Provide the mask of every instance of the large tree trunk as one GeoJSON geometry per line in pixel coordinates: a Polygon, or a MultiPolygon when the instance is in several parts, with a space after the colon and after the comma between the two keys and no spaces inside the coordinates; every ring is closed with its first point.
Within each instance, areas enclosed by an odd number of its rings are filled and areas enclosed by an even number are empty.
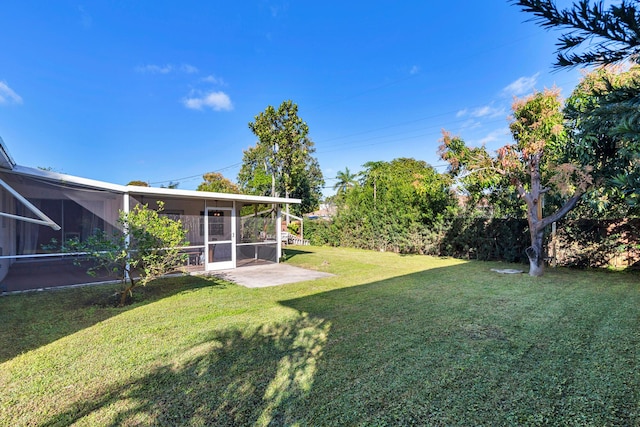
{"type": "Polygon", "coordinates": [[[544,266],[545,256],[543,244],[544,240],[544,227],[531,227],[531,246],[526,249],[526,253],[529,259],[530,265],[529,276],[539,277],[544,275],[544,266]]]}
{"type": "Polygon", "coordinates": [[[525,200],[527,204],[527,217],[529,226],[531,241],[531,246],[525,250],[530,262],[529,276],[539,277],[544,274],[544,250],[543,246],[545,221],[543,220],[542,203],[542,194],[546,191],[542,189],[539,167],[541,152],[531,156],[529,160],[530,180],[530,190],[527,194],[521,184],[518,185],[518,190],[525,200]]]}
{"type": "Polygon", "coordinates": [[[530,233],[531,242],[531,246],[525,250],[530,262],[529,276],[537,277],[543,276],[545,259],[544,236],[545,227],[561,218],[574,207],[582,195],[582,191],[577,191],[561,208],[554,213],[546,217],[543,217],[541,202],[541,195],[543,191],[540,187],[539,173],[531,173],[531,190],[529,193],[525,192],[522,185],[518,185],[518,189],[525,200],[527,204],[527,215],[530,233]]]}

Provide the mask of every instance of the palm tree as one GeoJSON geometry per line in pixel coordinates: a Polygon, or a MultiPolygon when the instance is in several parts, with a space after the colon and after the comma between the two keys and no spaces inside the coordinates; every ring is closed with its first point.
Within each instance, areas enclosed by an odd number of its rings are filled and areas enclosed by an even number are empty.
{"type": "Polygon", "coordinates": [[[347,166],[344,171],[338,171],[336,175],[337,181],[333,188],[339,195],[345,192],[349,189],[355,186],[357,181],[356,180],[357,174],[352,174],[347,166]]]}

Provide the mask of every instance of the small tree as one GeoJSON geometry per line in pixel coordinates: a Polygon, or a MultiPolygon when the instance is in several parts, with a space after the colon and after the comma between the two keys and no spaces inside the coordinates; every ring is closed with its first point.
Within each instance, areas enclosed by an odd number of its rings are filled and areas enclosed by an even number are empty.
{"type": "Polygon", "coordinates": [[[129,212],[120,212],[119,221],[125,233],[109,236],[99,230],[84,242],[76,241],[67,242],[65,250],[71,252],[86,252],[97,262],[88,270],[91,275],[104,268],[111,274],[122,279],[124,286],[121,291],[119,305],[124,305],[135,287],[145,286],[150,282],[174,270],[185,262],[186,255],[180,252],[179,246],[187,246],[186,231],[179,220],[173,220],[158,213],[164,209],[164,202],[158,201],[158,210],[148,209],[148,205],[137,205],[129,212]]]}

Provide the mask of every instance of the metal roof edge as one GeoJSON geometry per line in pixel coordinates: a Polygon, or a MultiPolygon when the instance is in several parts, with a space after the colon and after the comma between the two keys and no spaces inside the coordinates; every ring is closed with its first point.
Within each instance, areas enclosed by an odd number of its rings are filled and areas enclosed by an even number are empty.
{"type": "Polygon", "coordinates": [[[127,187],[122,185],[116,184],[85,178],[49,171],[17,165],[13,168],[12,172],[22,175],[30,176],[52,181],[56,181],[62,183],[66,183],[98,189],[123,193],[127,193],[127,187]]]}
{"type": "Polygon", "coordinates": [[[53,181],[72,184],[96,189],[133,195],[143,195],[177,197],[183,197],[205,199],[228,200],[270,204],[274,203],[283,204],[302,204],[301,199],[277,197],[247,195],[243,194],[221,193],[191,190],[174,189],[151,187],[131,186],[127,186],[116,184],[49,171],[17,165],[15,165],[11,171],[13,173],[53,181]]]}
{"type": "Polygon", "coordinates": [[[302,204],[301,199],[285,198],[281,197],[259,196],[242,194],[224,193],[190,190],[174,189],[150,187],[132,186],[126,186],[127,192],[131,194],[163,196],[161,195],[169,196],[207,199],[228,200],[243,201],[259,203],[302,204]]]}
{"type": "Polygon", "coordinates": [[[16,166],[15,162],[8,151],[5,144],[0,136],[0,167],[12,170],[16,166]]]}

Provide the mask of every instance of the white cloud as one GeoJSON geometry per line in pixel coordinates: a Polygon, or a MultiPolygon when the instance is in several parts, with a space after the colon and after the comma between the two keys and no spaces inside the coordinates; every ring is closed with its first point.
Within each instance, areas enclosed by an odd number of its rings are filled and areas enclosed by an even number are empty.
{"type": "Polygon", "coordinates": [[[21,96],[17,94],[14,90],[11,89],[5,81],[0,81],[0,104],[22,104],[23,100],[21,96]]]}
{"type": "Polygon", "coordinates": [[[200,71],[198,68],[192,65],[188,64],[183,64],[179,66],[175,66],[172,64],[160,65],[152,64],[148,64],[143,66],[137,66],[134,70],[141,73],[158,74],[167,74],[175,72],[180,72],[188,74],[196,74],[200,71]]]}
{"type": "Polygon", "coordinates": [[[482,125],[480,122],[474,119],[469,119],[460,125],[460,129],[468,130],[472,130],[481,127],[482,125]]]}
{"type": "Polygon", "coordinates": [[[180,70],[188,74],[194,74],[199,72],[198,68],[189,64],[182,64],[182,67],[181,65],[180,70]]]}
{"type": "Polygon", "coordinates": [[[136,67],[136,71],[141,73],[162,74],[167,74],[173,71],[174,67],[170,64],[162,66],[152,64],[136,67]]]}
{"type": "Polygon", "coordinates": [[[415,65],[411,67],[410,72],[409,70],[410,75],[414,75],[419,73],[420,69],[417,65],[415,65]]]}
{"type": "Polygon", "coordinates": [[[475,118],[494,118],[502,116],[506,114],[504,107],[497,108],[490,104],[485,106],[475,108],[470,110],[471,109],[466,108],[457,112],[455,116],[459,118],[463,117],[468,116],[475,118]]]}
{"type": "Polygon", "coordinates": [[[221,91],[213,91],[199,97],[192,97],[184,99],[183,103],[187,108],[192,109],[201,110],[206,107],[210,108],[215,111],[229,111],[233,109],[232,103],[228,95],[221,91]]]}
{"type": "Polygon", "coordinates": [[[92,24],[92,18],[90,14],[85,10],[83,6],[78,6],[78,10],[80,14],[81,21],[80,21],[83,28],[87,29],[91,28],[92,24]]]}
{"type": "Polygon", "coordinates": [[[485,117],[494,118],[505,115],[506,113],[503,107],[497,108],[490,105],[480,107],[472,111],[471,115],[478,118],[485,117]]]}
{"type": "Polygon", "coordinates": [[[504,127],[493,131],[488,134],[483,138],[479,140],[480,144],[484,145],[488,143],[501,140],[508,136],[510,132],[508,127],[504,127]]]}
{"type": "Polygon", "coordinates": [[[269,9],[272,17],[277,18],[288,11],[289,7],[289,6],[288,2],[281,2],[281,4],[273,4],[269,5],[269,9]]]}
{"type": "Polygon", "coordinates": [[[201,79],[203,82],[210,83],[221,86],[226,86],[226,82],[221,78],[219,78],[213,75],[209,75],[201,79]]]}
{"type": "Polygon", "coordinates": [[[529,92],[533,91],[538,79],[540,72],[528,77],[523,76],[506,86],[502,91],[503,94],[509,96],[519,96],[529,92]]]}

